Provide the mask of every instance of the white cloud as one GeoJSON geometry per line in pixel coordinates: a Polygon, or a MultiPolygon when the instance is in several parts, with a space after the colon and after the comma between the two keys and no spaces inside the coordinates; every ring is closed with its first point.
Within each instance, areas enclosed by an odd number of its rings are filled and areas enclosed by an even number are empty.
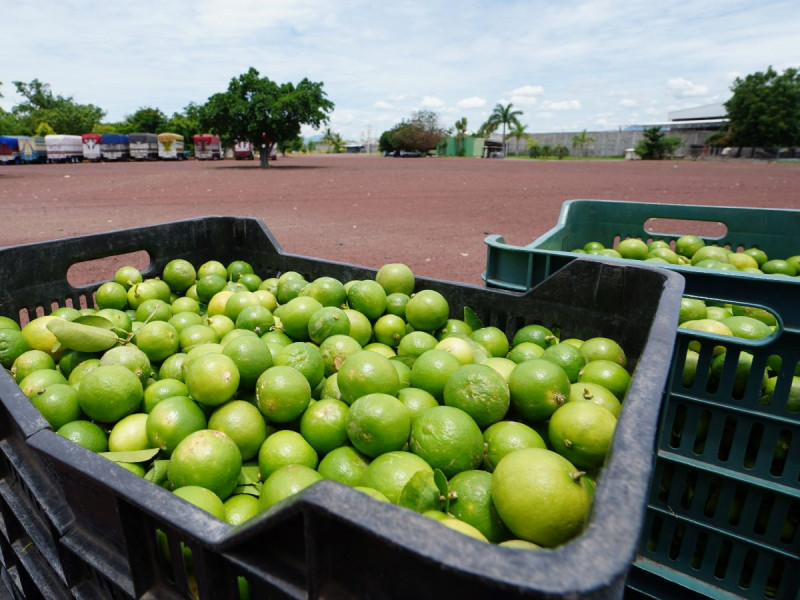
{"type": "Polygon", "coordinates": [[[540,95],[544,93],[543,87],[541,86],[526,85],[521,87],[516,88],[511,91],[511,95],[524,96],[536,96],[540,95]]]}
{"type": "Polygon", "coordinates": [[[486,105],[486,99],[476,96],[465,98],[460,100],[456,103],[456,107],[462,109],[467,109],[480,108],[486,105]]]}
{"type": "Polygon", "coordinates": [[[424,108],[435,110],[443,109],[447,105],[445,105],[444,101],[437,97],[433,96],[424,96],[421,101],[420,105],[424,108]]]}
{"type": "Polygon", "coordinates": [[[624,98],[619,101],[620,106],[627,108],[634,108],[639,106],[639,102],[637,100],[630,98],[624,98]]]}
{"type": "Polygon", "coordinates": [[[380,109],[392,109],[393,105],[387,102],[383,101],[378,101],[373,104],[374,109],[375,108],[380,109]]]}
{"type": "Polygon", "coordinates": [[[555,101],[545,101],[541,104],[543,109],[556,111],[575,110],[581,110],[581,105],[580,101],[576,99],[571,100],[555,101]]]}
{"type": "Polygon", "coordinates": [[[673,78],[668,80],[667,84],[667,88],[677,96],[684,97],[704,96],[708,94],[709,90],[707,86],[694,83],[684,78],[678,77],[680,78],[673,78]]]}

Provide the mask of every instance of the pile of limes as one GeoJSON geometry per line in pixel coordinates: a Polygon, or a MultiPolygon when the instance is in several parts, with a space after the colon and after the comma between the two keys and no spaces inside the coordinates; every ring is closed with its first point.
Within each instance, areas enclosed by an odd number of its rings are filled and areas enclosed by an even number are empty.
{"type": "Polygon", "coordinates": [[[619,241],[615,248],[605,246],[601,241],[589,241],[581,248],[576,248],[571,251],[577,253],[645,261],[649,262],[752,273],[794,277],[800,275],[800,254],[784,258],[771,258],[762,250],[756,247],[733,250],[724,246],[707,245],[703,239],[695,235],[685,235],[677,239],[673,245],[664,240],[656,239],[647,243],[640,238],[629,237],[619,241]]]}
{"type": "Polygon", "coordinates": [[[417,511],[478,539],[521,547],[554,547],[578,535],[585,527],[596,481],[606,458],[630,378],[625,351],[611,338],[563,339],[540,323],[523,326],[510,338],[498,327],[484,326],[467,306],[462,319],[454,319],[447,299],[434,289],[415,290],[415,276],[405,264],[384,264],[373,279],[345,281],[327,275],[309,281],[298,271],[262,279],[247,261],[210,261],[196,267],[182,258],[168,262],[159,278],[146,278],[134,267],[124,267],[96,290],[96,309],[59,308],[20,327],[13,319],[0,319],[0,358],[30,400],[58,433],[171,491],[233,525],[241,523],[321,479],[333,479],[377,498],[417,511]]]}

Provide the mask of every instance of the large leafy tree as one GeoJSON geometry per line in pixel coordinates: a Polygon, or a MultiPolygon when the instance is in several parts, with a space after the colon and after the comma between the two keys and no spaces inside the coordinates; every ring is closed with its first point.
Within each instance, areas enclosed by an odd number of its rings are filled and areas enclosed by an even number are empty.
{"type": "Polygon", "coordinates": [[[218,134],[229,144],[234,140],[246,140],[261,148],[260,157],[260,167],[269,167],[268,158],[273,145],[291,141],[300,135],[302,125],[309,125],[316,129],[328,121],[328,115],[334,108],[334,103],[327,99],[321,82],[312,82],[305,78],[296,85],[289,83],[279,84],[261,76],[257,70],[251,67],[247,72],[231,80],[226,91],[212,95],[200,110],[200,123],[203,128],[218,134]]]}
{"type": "Polygon", "coordinates": [[[18,120],[20,132],[29,134],[33,134],[37,129],[40,123],[47,123],[55,132],[65,134],[79,134],[92,131],[94,126],[100,123],[106,112],[93,104],[78,104],[70,97],[64,97],[53,93],[49,85],[35,79],[28,83],[17,81],[13,82],[18,94],[24,99],[13,108],[12,112],[18,120]]]}
{"type": "Polygon", "coordinates": [[[409,119],[404,120],[387,132],[381,135],[379,142],[379,147],[394,150],[417,151],[424,155],[438,146],[447,133],[446,129],[441,126],[438,115],[434,111],[422,110],[412,113],[409,119]]]}
{"type": "Polygon", "coordinates": [[[509,103],[505,106],[498,102],[489,118],[489,122],[493,123],[498,127],[502,125],[502,136],[504,147],[504,156],[506,153],[506,131],[507,127],[515,126],[519,124],[519,118],[523,113],[519,110],[512,110],[513,103],[509,103]]]}
{"type": "Polygon", "coordinates": [[[160,109],[152,107],[146,106],[138,109],[132,115],[128,115],[125,120],[125,128],[127,133],[160,133],[167,130],[167,117],[160,109]]]}
{"type": "Polygon", "coordinates": [[[729,129],[735,144],[740,146],[768,148],[795,147],[800,146],[800,70],[793,68],[789,68],[779,74],[770,66],[766,72],[758,72],[735,80],[732,89],[733,95],[725,104],[729,121],[729,129]]]}
{"type": "Polygon", "coordinates": [[[635,148],[635,152],[643,159],[648,160],[659,160],[670,157],[675,150],[680,146],[682,139],[677,136],[667,136],[658,125],[654,127],[648,128],[643,131],[643,139],[638,142],[635,148]]]}

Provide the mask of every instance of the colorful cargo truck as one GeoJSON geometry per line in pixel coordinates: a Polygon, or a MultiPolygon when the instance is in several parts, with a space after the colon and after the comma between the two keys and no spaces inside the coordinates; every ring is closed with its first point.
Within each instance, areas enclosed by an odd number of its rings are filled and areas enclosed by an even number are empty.
{"type": "Polygon", "coordinates": [[[83,161],[83,152],[82,137],[79,135],[70,135],[53,134],[45,136],[45,142],[48,162],[68,162],[77,163],[83,161]]]}
{"type": "Polygon", "coordinates": [[[102,159],[106,161],[127,161],[130,157],[130,136],[126,134],[102,133],[101,147],[102,159]]]}
{"type": "Polygon", "coordinates": [[[0,163],[5,164],[19,164],[20,162],[18,142],[18,136],[0,136],[0,163]]]}
{"type": "Polygon", "coordinates": [[[129,138],[130,157],[136,160],[157,160],[159,156],[158,147],[158,139],[155,133],[130,133],[129,138]]]}
{"type": "Polygon", "coordinates": [[[158,158],[165,160],[180,160],[185,158],[184,151],[184,137],[179,134],[165,132],[157,135],[158,151],[158,158]]]}
{"type": "Polygon", "coordinates": [[[101,148],[102,138],[101,134],[93,133],[86,133],[81,135],[83,157],[90,162],[99,162],[102,158],[101,148]]]}
{"type": "Polygon", "coordinates": [[[220,136],[210,134],[197,134],[193,136],[195,157],[199,160],[220,160],[222,156],[220,136]]]}
{"type": "Polygon", "coordinates": [[[18,140],[20,160],[25,163],[45,163],[47,160],[47,155],[45,141],[43,137],[19,136],[18,140]]]}
{"type": "Polygon", "coordinates": [[[254,157],[253,148],[251,142],[247,141],[236,141],[233,148],[234,156],[235,160],[252,160],[254,157]]]}

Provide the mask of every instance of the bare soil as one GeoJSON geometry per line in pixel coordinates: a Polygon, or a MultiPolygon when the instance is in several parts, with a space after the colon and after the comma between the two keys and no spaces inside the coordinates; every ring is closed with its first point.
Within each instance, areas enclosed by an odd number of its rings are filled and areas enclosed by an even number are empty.
{"type": "Polygon", "coordinates": [[[745,161],[536,161],[511,159],[405,158],[350,155],[302,155],[281,157],[267,169],[258,169],[256,161],[119,163],[30,165],[0,167],[0,247],[210,215],[254,216],[262,219],[287,252],[376,267],[386,262],[405,262],[419,275],[480,284],[486,253],[484,238],[489,234],[502,234],[509,244],[524,245],[555,226],[563,201],[578,198],[608,199],[646,202],[800,209],[800,164],[745,161]]]}

